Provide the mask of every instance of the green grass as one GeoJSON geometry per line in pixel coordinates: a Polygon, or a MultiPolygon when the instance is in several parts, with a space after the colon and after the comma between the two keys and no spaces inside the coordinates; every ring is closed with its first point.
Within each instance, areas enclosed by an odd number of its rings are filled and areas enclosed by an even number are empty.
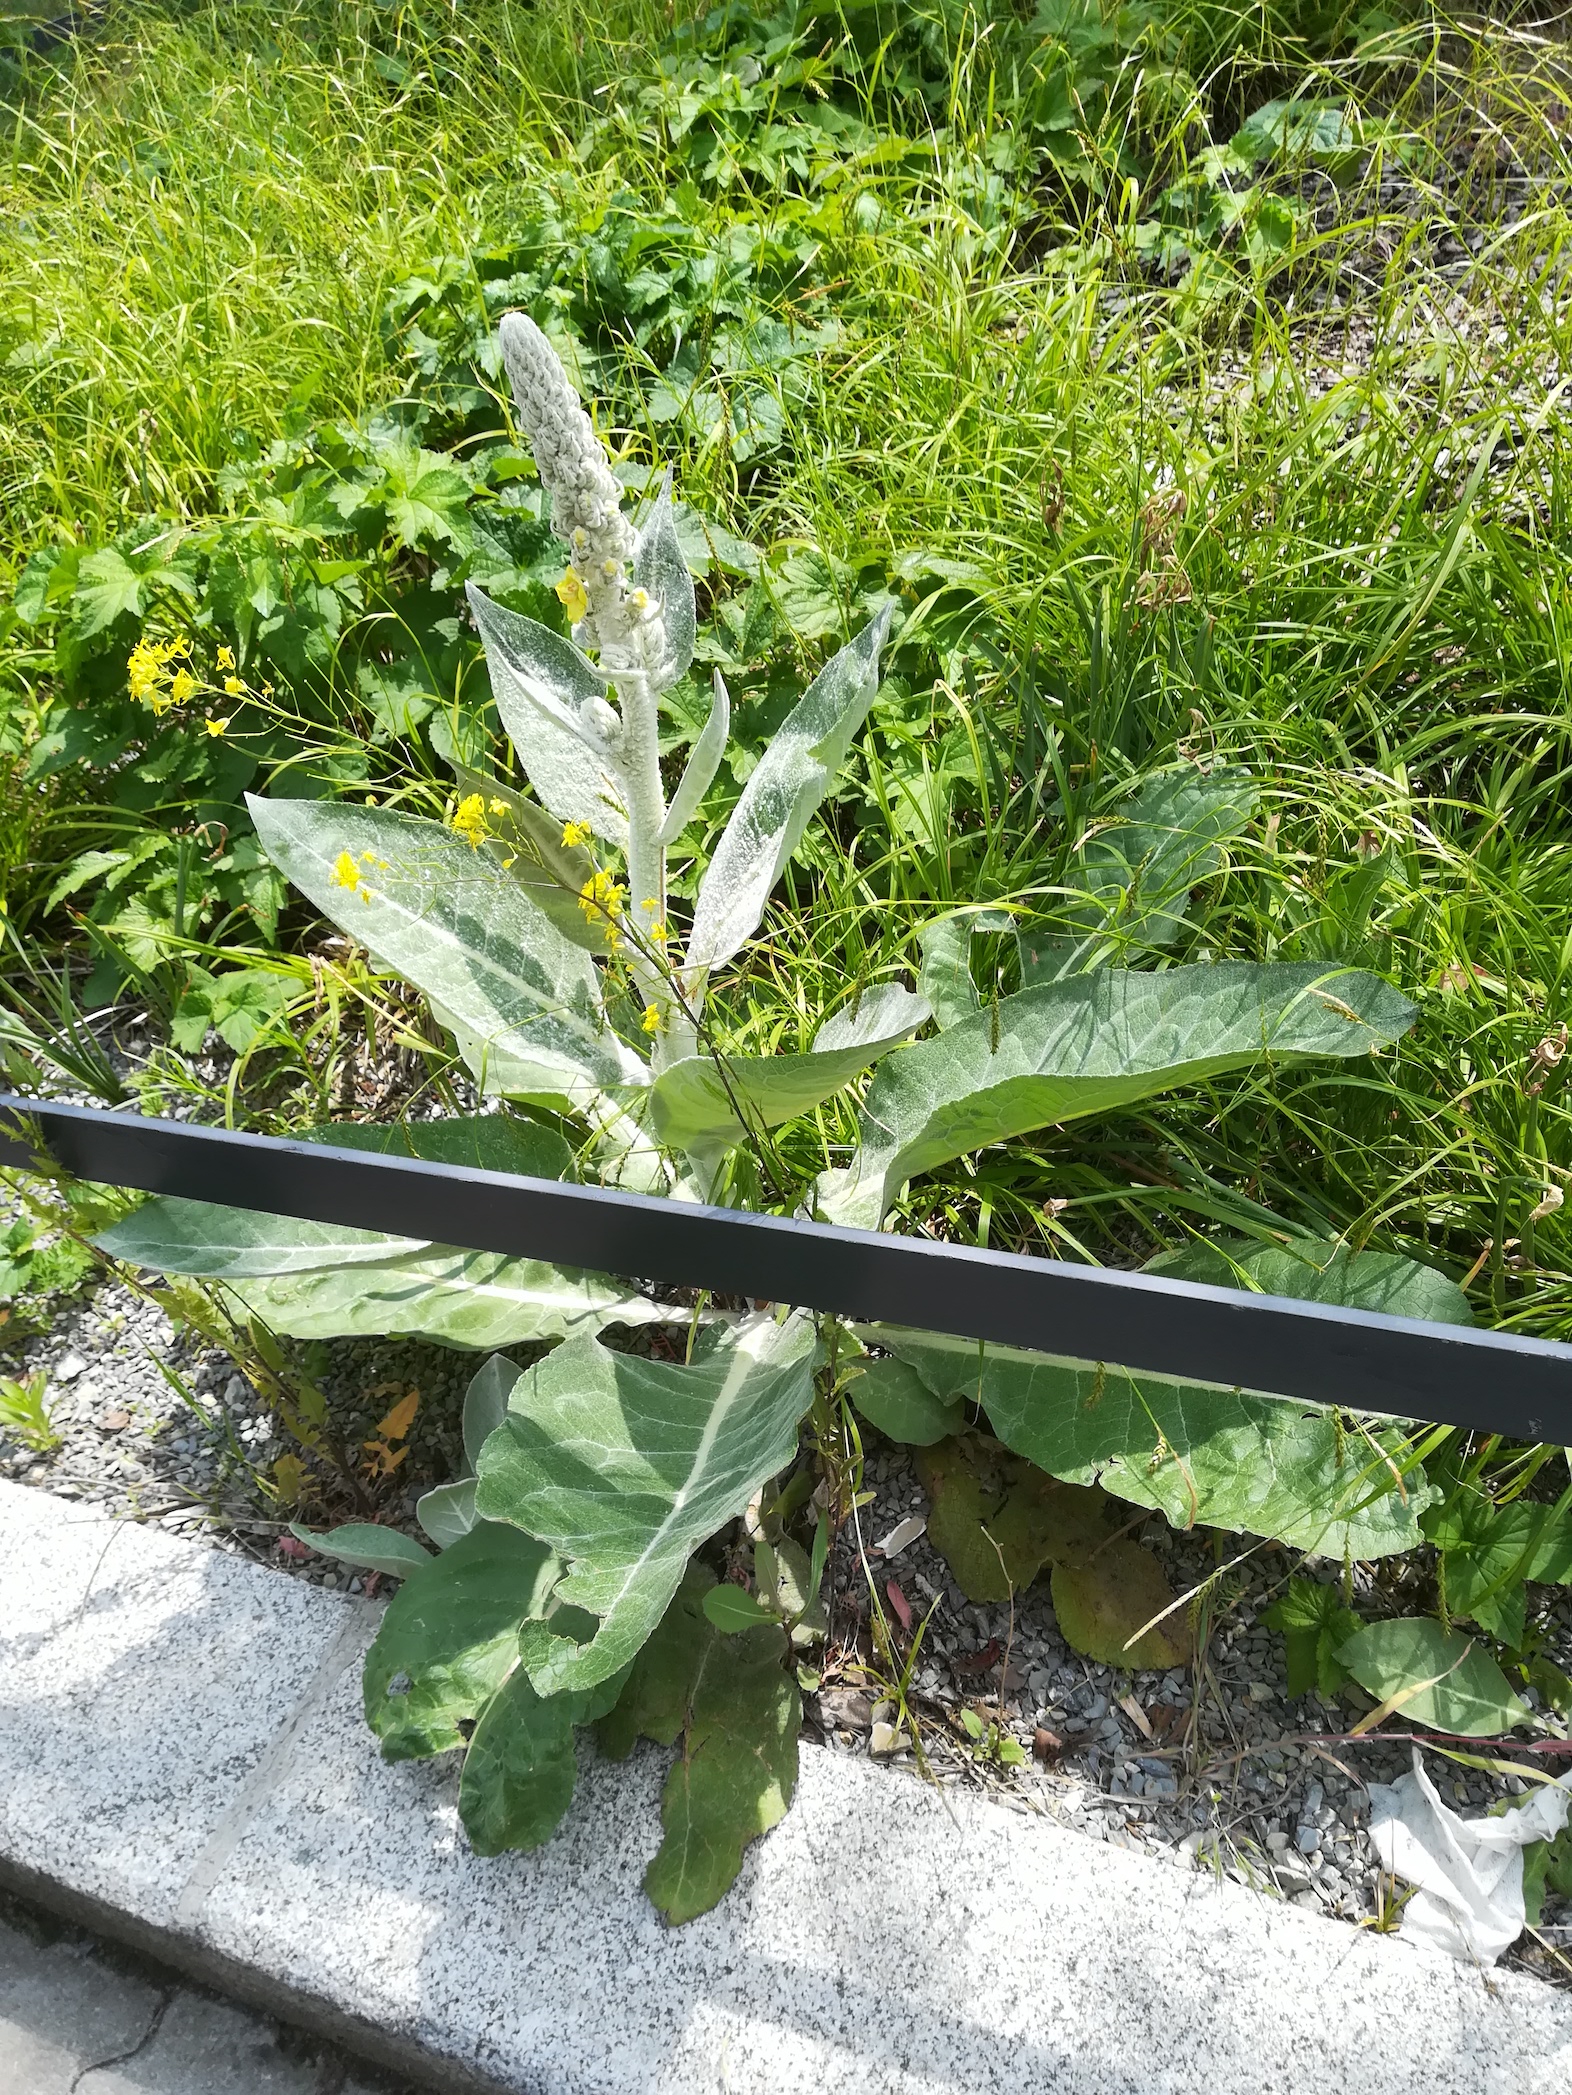
{"type": "Polygon", "coordinates": [[[7,413],[0,431],[0,560],[52,533],[95,539],[138,513],[194,514],[211,505],[221,467],[319,417],[359,414],[387,395],[381,316],[389,288],[417,262],[505,226],[513,193],[581,124],[584,100],[660,22],[649,0],[588,9],[577,0],[385,7],[362,0],[186,5],[121,4],[48,65],[31,65],[8,117],[0,178],[0,360],[9,355],[7,413]]]}
{"type": "MultiPolygon", "coordinates": [[[[856,774],[727,1003],[741,1032],[794,1046],[857,977],[913,965],[916,927],[937,909],[980,898],[1048,908],[1078,838],[1143,770],[1188,753],[1247,762],[1262,781],[1265,821],[1194,910],[1190,953],[1350,957],[1385,970],[1420,1001],[1420,1022],[1395,1054],[1350,1071],[1284,1071],[991,1154],[914,1189],[912,1219],[991,1242],[1127,1262],[1208,1223],[1303,1223],[1409,1249],[1466,1275],[1482,1315],[1555,1336],[1572,1332],[1572,1243],[1548,1195],[1572,1169],[1557,1029],[1568,1015],[1568,455],[1560,278],[1568,231],[1567,86],[1556,50],[1526,27],[1425,20],[1354,51],[1298,12],[1169,11],[1166,86],[1088,123],[1082,176],[1067,184],[998,150],[1023,88],[1004,26],[957,19],[901,87],[893,54],[841,99],[869,129],[812,177],[715,171],[673,86],[655,87],[661,14],[491,5],[466,8],[136,6],[23,80],[0,201],[0,336],[14,412],[0,422],[0,564],[60,535],[94,542],[146,510],[199,519],[216,505],[223,466],[334,416],[359,417],[410,383],[382,330],[387,291],[414,269],[504,234],[551,168],[568,168],[593,209],[620,185],[653,213],[665,197],[717,247],[744,223],[817,249],[770,299],[803,319],[837,311],[847,332],[787,403],[786,442],[761,462],[741,458],[694,414],[656,421],[647,403],[674,336],[598,346],[630,456],[675,455],[688,492],[782,561],[816,548],[846,622],[886,586],[920,612],[856,774]],[[1219,141],[1264,100],[1294,92],[1355,100],[1374,155],[1295,178],[1310,208],[1287,265],[1256,272],[1229,243],[1166,282],[1138,233],[1219,141]]],[[[2,842],[19,891],[63,856],[63,795],[78,850],[96,804],[61,781],[13,794],[2,842]]],[[[794,1137],[804,1172],[852,1125],[829,1109],[794,1137]]],[[[763,127],[799,106],[786,100],[726,134],[767,159],[763,127]]]]}

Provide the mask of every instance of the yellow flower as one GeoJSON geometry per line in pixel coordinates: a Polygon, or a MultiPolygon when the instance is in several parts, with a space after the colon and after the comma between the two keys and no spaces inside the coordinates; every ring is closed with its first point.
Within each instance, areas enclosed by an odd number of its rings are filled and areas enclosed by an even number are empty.
{"type": "Polygon", "coordinates": [[[608,948],[616,951],[622,943],[618,922],[623,913],[627,889],[603,870],[597,870],[579,891],[579,905],[588,920],[598,917],[605,919],[605,935],[608,948]]]}
{"type": "Polygon", "coordinates": [[[236,667],[236,660],[232,651],[226,646],[219,648],[216,659],[216,665],[219,670],[226,670],[233,671],[236,667]]]}
{"type": "Polygon", "coordinates": [[[581,822],[569,821],[564,824],[561,841],[564,847],[575,847],[587,844],[591,839],[593,833],[589,824],[581,822]]]}
{"type": "Polygon", "coordinates": [[[245,689],[243,682],[237,676],[231,675],[225,679],[223,687],[227,695],[236,696],[241,695],[245,689]]]}
{"type": "Polygon", "coordinates": [[[197,693],[200,687],[196,679],[185,669],[181,669],[175,675],[171,683],[169,696],[171,705],[179,706],[184,704],[197,693]]]}
{"type": "Polygon", "coordinates": [[[332,878],[333,884],[354,892],[362,885],[362,878],[359,866],[349,851],[342,850],[335,861],[332,878]]]}
{"type": "Polygon", "coordinates": [[[229,718],[209,716],[205,723],[208,734],[213,737],[218,737],[224,734],[229,724],[229,718]]]}
{"type": "Polygon", "coordinates": [[[566,610],[572,624],[577,624],[586,616],[588,609],[588,599],[583,581],[574,568],[570,566],[563,578],[556,586],[556,594],[566,610]]]}
{"type": "Polygon", "coordinates": [[[658,1007],[652,1004],[646,1007],[643,1013],[641,1022],[644,1031],[652,1035],[658,1033],[661,1027],[661,1017],[658,1007]]]}
{"type": "Polygon", "coordinates": [[[500,798],[493,796],[488,803],[488,812],[505,816],[509,814],[510,810],[507,802],[500,798]]]}
{"type": "Polygon", "coordinates": [[[473,793],[461,799],[452,818],[452,828],[474,848],[489,835],[484,799],[480,793],[473,793]]]}

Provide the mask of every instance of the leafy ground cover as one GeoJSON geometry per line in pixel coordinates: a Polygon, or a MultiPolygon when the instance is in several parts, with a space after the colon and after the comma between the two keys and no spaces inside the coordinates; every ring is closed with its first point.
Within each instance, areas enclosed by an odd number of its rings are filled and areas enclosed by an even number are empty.
{"type": "MultiPolygon", "coordinates": [[[[1416,12],[1048,5],[1030,19],[920,7],[717,12],[697,20],[488,7],[127,8],[75,41],[11,59],[0,350],[13,409],[0,442],[5,865],[12,1073],[271,1129],[471,1110],[474,1078],[407,985],[429,985],[331,893],[251,825],[243,794],[258,791],[297,840],[406,818],[449,822],[477,790],[526,822],[501,689],[464,609],[466,587],[561,636],[565,558],[503,379],[495,322],[521,308],[546,330],[601,419],[630,506],[676,468],[675,544],[697,584],[692,659],[664,693],[658,749],[669,789],[703,743],[713,672],[729,686],[731,737],[666,868],[665,907],[685,930],[732,821],[816,672],[862,629],[888,622],[883,675],[751,944],[721,959],[708,1006],[732,1063],[808,1059],[824,1014],[909,982],[939,1028],[857,1090],[800,1095],[763,1141],[728,1149],[726,1196],[765,1206],[817,1181],[850,1219],[1297,1292],[1387,1268],[1440,1313],[1565,1337],[1565,421],[1560,409],[1566,85],[1559,46],[1532,22],[1416,12]],[[1042,1063],[1038,1013],[1082,997],[1171,996],[1217,965],[1398,987],[1385,1020],[1337,985],[1305,1061],[1221,1051],[1215,1012],[1162,1079],[1055,1098],[962,1143],[934,1131],[951,1060],[1025,1042],[1021,1082],[1091,1084],[1086,1068],[1042,1063]]],[[[1142,1398],[1154,1438],[1070,1433],[1104,1393],[1000,1358],[986,1389],[933,1348],[890,1334],[860,1375],[832,1367],[815,1449],[856,1500],[861,1430],[924,1444],[930,1537],[958,1493],[999,1541],[998,1443],[1076,1488],[1291,1546],[1272,1605],[1294,1688],[1386,1698],[1459,1673],[1423,1722],[1484,1736],[1567,1719],[1563,1456],[1450,1433],[1372,1444],[1359,1459],[1404,1473],[1381,1535],[1308,1532],[1302,1476],[1269,1511],[1143,1481],[1186,1434],[1184,1395],[1142,1398]]],[[[346,1288],[308,1319],[254,1254],[244,1314],[192,1289],[180,1301],[271,1396],[289,1444],[255,1467],[275,1518],[397,1511],[400,1433],[346,1465],[333,1407],[298,1349],[339,1326],[346,1288]]],[[[1061,1633],[1100,1664],[1101,1588],[1069,1549],[1014,1558],[997,1595],[966,1523],[942,1553],[977,1606],[1046,1577],[1061,1633]]],[[[12,1316],[37,1323],[107,1217],[41,1207],[7,1239],[12,1316]]],[[[671,1669],[702,1668],[714,1607],[686,1585],[623,1720],[671,1737],[671,1669]]],[[[878,1596],[844,1663],[879,1670],[898,1732],[916,1632],[878,1596]]],[[[691,1157],[717,1102],[664,1072],[659,1140],[691,1157]]],[[[470,1325],[467,1293],[446,1336],[512,1346],[557,1332],[470,1325]]],[[[1280,1407],[1236,1420],[1276,1476],[1280,1407]]],[[[517,1126],[579,1151],[584,1129],[535,1105],[517,1126]]],[[[798,1622],[753,1559],[713,1563],[798,1622]]],[[[810,1549],[800,1503],[753,1540],[810,1549]]],[[[972,1711],[984,1761],[1003,1755],[1002,1718],[972,1711]]],[[[484,1748],[473,1781],[504,1793],[507,1757],[484,1748]]],[[[662,1360],[658,1316],[623,1358],[662,1360]]]]}

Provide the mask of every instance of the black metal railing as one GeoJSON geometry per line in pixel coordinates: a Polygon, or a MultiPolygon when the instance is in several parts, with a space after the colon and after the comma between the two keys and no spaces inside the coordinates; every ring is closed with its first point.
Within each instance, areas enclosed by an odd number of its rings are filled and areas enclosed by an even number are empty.
{"type": "Polygon", "coordinates": [[[186,1124],[123,1112],[0,1096],[0,1165],[25,1169],[49,1162],[82,1179],[320,1222],[382,1230],[464,1248],[527,1257],[1037,1350],[1062,1357],[1538,1441],[1572,1444],[1572,1345],[879,1233],[186,1124]]]}

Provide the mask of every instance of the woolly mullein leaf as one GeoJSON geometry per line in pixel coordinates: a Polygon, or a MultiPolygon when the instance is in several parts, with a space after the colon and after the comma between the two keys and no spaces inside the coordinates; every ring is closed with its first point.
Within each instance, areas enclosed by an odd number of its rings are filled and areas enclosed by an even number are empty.
{"type": "Polygon", "coordinates": [[[883,984],[865,993],[854,1015],[835,1016],[822,1027],[810,1052],[762,1057],[693,1056],[670,1065],[657,1076],[650,1090],[648,1125],[658,1141],[668,1148],[698,1150],[745,1140],[748,1120],[771,1128],[811,1109],[880,1058],[903,1045],[930,1014],[926,1001],[897,984],[883,984]]]}
{"type": "Polygon", "coordinates": [[[382,962],[421,989],[455,1029],[466,1057],[484,1080],[503,1069],[510,1094],[583,1106],[617,1085],[646,1081],[646,1067],[603,1021],[597,972],[588,954],[567,941],[492,857],[440,824],[388,810],[325,802],[247,799],[267,855],[307,898],[382,962]]]}
{"type": "Polygon", "coordinates": [[[562,823],[587,824],[593,833],[621,847],[627,843],[626,790],[610,748],[586,717],[586,708],[605,699],[607,681],[574,644],[537,622],[494,603],[472,583],[466,593],[484,644],[492,691],[501,720],[541,802],[562,823]]]}
{"type": "Polygon", "coordinates": [[[870,1087],[861,1116],[862,1146],[851,1167],[820,1177],[820,1203],[827,1220],[873,1228],[907,1181],[959,1156],[1067,1120],[1118,1111],[1176,1085],[1202,1081],[1271,1057],[1356,1056],[1393,1041],[1413,1023],[1414,1007],[1391,986],[1368,973],[1334,967],[1226,962],[1149,973],[1109,968],[1021,992],[884,1062],[870,1087]]]}
{"type": "Polygon", "coordinates": [[[886,610],[825,665],[768,745],[746,784],[700,886],[687,953],[687,966],[694,971],[712,969],[737,953],[758,927],[773,888],[860,729],[878,688],[878,662],[891,613],[886,610]]]}
{"type": "Polygon", "coordinates": [[[693,583],[679,544],[671,499],[671,474],[666,473],[653,510],[639,534],[633,580],[660,609],[666,644],[664,656],[651,681],[658,692],[683,676],[693,657],[696,628],[696,609],[693,583]]]}
{"type": "Polygon", "coordinates": [[[799,1313],[779,1324],[762,1312],[740,1320],[703,1360],[685,1366],[611,1352],[592,1337],[569,1341],[525,1373],[513,1389],[507,1421],[487,1441],[479,1465],[478,1510],[486,1520],[511,1522],[558,1550],[570,1563],[558,1596],[599,1619],[594,1636],[580,1645],[540,1623],[527,1627],[520,1649],[538,1693],[593,1687],[631,1661],[664,1613],[694,1549],[745,1508],[759,1483],[785,1466],[797,1447],[797,1425],[811,1403],[814,1335],[811,1319],[799,1313]]]}

